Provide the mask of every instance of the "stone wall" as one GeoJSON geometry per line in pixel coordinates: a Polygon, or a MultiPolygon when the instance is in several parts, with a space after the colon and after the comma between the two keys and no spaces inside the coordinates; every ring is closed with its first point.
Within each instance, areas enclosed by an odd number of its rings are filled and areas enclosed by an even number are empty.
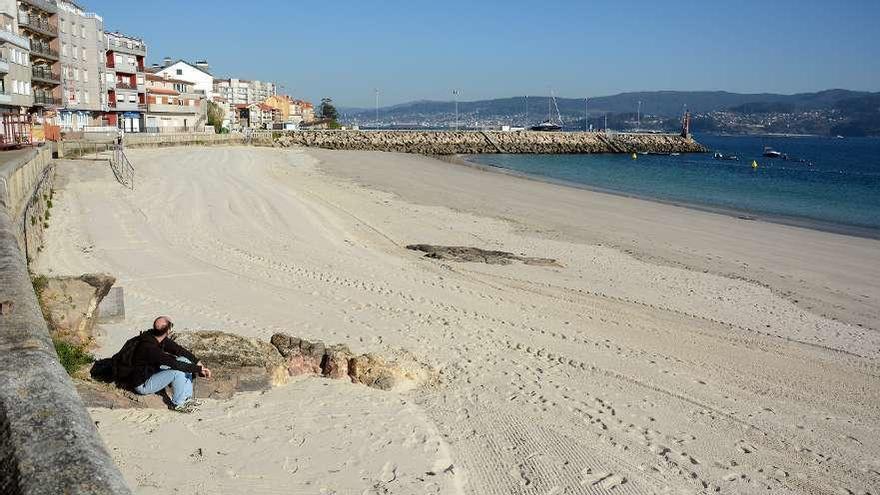
{"type": "Polygon", "coordinates": [[[47,147],[17,152],[0,153],[0,230],[0,494],[126,494],[130,492],[103,444],[93,423],[71,381],[59,362],[29,276],[24,250],[32,242],[27,238],[37,236],[34,229],[22,233],[24,226],[30,224],[29,215],[45,212],[44,192],[51,187],[51,164],[47,147]]]}
{"type": "Polygon", "coordinates": [[[557,154],[580,153],[633,153],[640,152],[673,153],[705,152],[705,148],[692,139],[670,134],[646,134],[563,132],[552,132],[450,131],[342,131],[314,130],[276,133],[274,144],[281,147],[302,146],[332,149],[386,151],[424,154],[429,155],[501,153],[552,153],[557,154]]]}

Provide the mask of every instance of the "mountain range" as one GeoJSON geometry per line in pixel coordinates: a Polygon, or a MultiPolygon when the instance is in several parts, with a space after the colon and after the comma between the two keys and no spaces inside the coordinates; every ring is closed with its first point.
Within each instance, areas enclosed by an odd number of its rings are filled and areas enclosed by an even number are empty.
{"type": "MultiPolygon", "coordinates": [[[[685,107],[708,124],[710,129],[721,132],[728,131],[719,117],[712,114],[721,112],[751,116],[755,122],[760,122],[761,115],[774,114],[800,115],[791,128],[784,128],[788,132],[798,132],[798,126],[811,133],[838,133],[850,135],[880,135],[880,93],[832,89],[813,93],[783,94],[764,93],[746,94],[721,91],[668,91],[634,92],[591,98],[588,103],[591,124],[608,113],[610,121],[617,123],[635,119],[641,101],[642,123],[653,121],[660,127],[674,125],[685,107]]],[[[516,124],[534,123],[547,118],[549,96],[520,96],[514,97],[458,102],[458,113],[460,122],[508,122],[516,124]]],[[[420,100],[379,108],[380,121],[442,125],[454,120],[454,101],[420,100]]],[[[585,113],[585,102],[583,98],[569,98],[557,97],[556,102],[563,121],[582,126],[585,113]]],[[[375,122],[375,109],[342,108],[341,112],[347,122],[375,122]]],[[[550,114],[555,117],[556,110],[551,105],[550,114]]]]}

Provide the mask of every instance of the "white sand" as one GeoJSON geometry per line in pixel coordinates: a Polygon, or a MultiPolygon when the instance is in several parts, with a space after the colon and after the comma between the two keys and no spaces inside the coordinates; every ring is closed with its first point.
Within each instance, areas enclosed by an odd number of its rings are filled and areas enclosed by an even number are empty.
{"type": "Polygon", "coordinates": [[[397,395],[315,378],[263,394],[243,394],[229,401],[211,401],[192,417],[166,412],[92,411],[130,484],[140,493],[166,493],[175,488],[200,493],[601,493],[701,492],[766,493],[876,493],[880,484],[880,336],[878,332],[880,242],[757,222],[534,182],[416,157],[376,153],[306,152],[251,148],[180,148],[130,152],[139,178],[134,193],[116,185],[105,165],[64,163],[46,251],[38,261],[37,271],[60,274],[105,271],[116,275],[126,292],[127,322],[105,327],[102,353],[112,353],[126,337],[161,313],[173,316],[179,329],[219,329],[265,338],[278,331],[350,345],[355,351],[408,352],[441,371],[441,384],[397,395]],[[562,267],[441,263],[402,248],[408,243],[460,244],[559,259],[562,267]],[[327,173],[357,178],[366,187],[327,173]],[[305,431],[311,448],[298,444],[305,431]]]}

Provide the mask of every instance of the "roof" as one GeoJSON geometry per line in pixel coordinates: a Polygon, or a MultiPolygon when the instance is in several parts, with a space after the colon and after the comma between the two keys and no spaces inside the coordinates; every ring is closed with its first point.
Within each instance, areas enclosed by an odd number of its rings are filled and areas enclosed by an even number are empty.
{"type": "Polygon", "coordinates": [[[246,104],[236,104],[235,107],[237,109],[244,109],[248,108],[248,105],[246,104]]]}
{"type": "Polygon", "coordinates": [[[152,81],[158,81],[165,82],[186,84],[190,85],[193,84],[192,82],[180,79],[170,78],[154,74],[146,74],[146,79],[152,81]]]}
{"type": "Polygon", "coordinates": [[[178,60],[168,65],[162,66],[159,69],[159,71],[169,68],[177,64],[182,63],[207,75],[213,77],[213,75],[203,69],[199,67],[194,64],[182,59],[178,59],[178,60]]]}
{"type": "Polygon", "coordinates": [[[148,93],[158,94],[171,95],[180,95],[180,92],[176,91],[176,90],[164,88],[148,87],[147,90],[148,93]]]}

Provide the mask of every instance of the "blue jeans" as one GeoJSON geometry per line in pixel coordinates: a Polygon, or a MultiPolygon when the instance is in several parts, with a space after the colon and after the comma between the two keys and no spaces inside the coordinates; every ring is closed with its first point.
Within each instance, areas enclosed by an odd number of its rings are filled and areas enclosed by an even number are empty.
{"type": "MultiPolygon", "coordinates": [[[[193,374],[169,368],[168,366],[162,365],[161,370],[150,377],[142,384],[135,388],[135,392],[142,395],[154,394],[165,388],[170,384],[173,392],[171,400],[174,406],[180,406],[193,396],[193,374]]],[[[178,357],[177,360],[182,362],[191,363],[191,361],[184,357],[178,357]]]]}

